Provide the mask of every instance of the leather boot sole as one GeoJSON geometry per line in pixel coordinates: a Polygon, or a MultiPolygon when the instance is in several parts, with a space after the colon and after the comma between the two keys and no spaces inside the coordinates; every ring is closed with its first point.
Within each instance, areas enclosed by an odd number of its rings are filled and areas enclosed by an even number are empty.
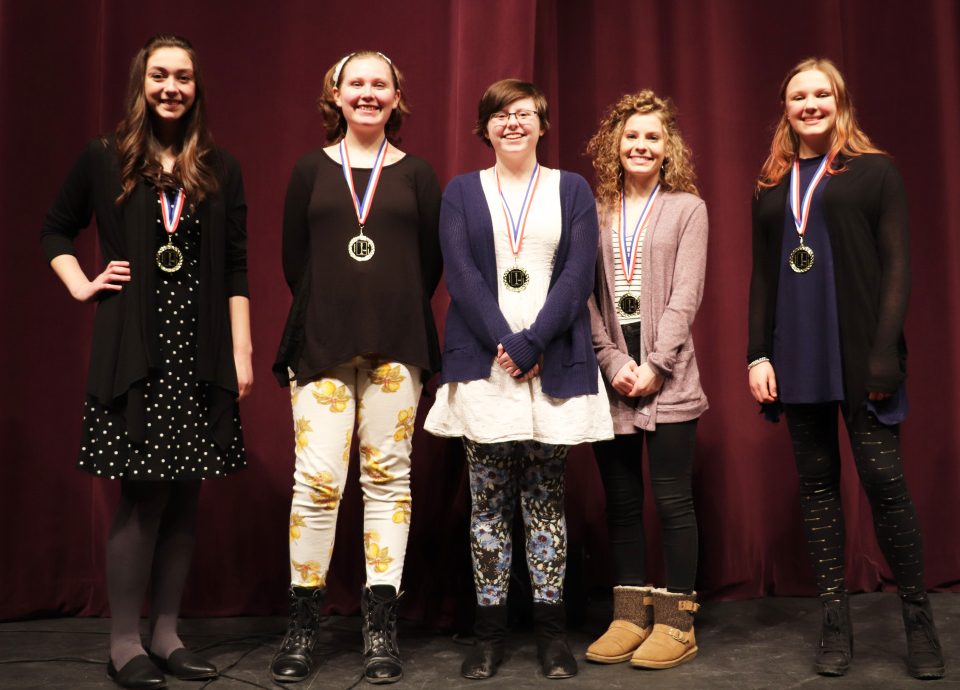
{"type": "Polygon", "coordinates": [[[631,660],[631,666],[636,668],[663,669],[672,668],[684,663],[691,661],[697,656],[698,651],[698,647],[694,647],[677,658],[663,661],[641,660],[631,660]]]}
{"type": "Polygon", "coordinates": [[[633,650],[617,656],[608,656],[600,655],[587,651],[584,657],[589,661],[602,664],[611,664],[620,663],[629,660],[633,654],[633,650]]]}

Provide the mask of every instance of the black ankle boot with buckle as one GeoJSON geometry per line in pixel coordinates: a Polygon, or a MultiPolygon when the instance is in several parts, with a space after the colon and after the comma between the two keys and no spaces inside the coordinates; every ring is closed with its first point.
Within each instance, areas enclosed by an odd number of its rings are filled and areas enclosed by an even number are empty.
{"type": "Polygon", "coordinates": [[[368,588],[364,587],[361,603],[362,629],[364,644],[364,677],[368,682],[377,684],[398,682],[402,677],[402,666],[397,641],[397,609],[399,596],[395,588],[389,585],[374,585],[368,588]]]}
{"type": "Polygon", "coordinates": [[[901,594],[902,614],[906,633],[908,650],[907,663],[910,675],[919,679],[938,679],[943,677],[945,671],[942,651],[935,625],[928,596],[925,592],[909,594],[901,594]]]}
{"type": "Polygon", "coordinates": [[[843,676],[849,668],[853,652],[853,638],[848,597],[846,591],[820,594],[822,610],[822,620],[821,639],[816,653],[815,668],[818,674],[826,676],[843,676]]]}
{"type": "Polygon", "coordinates": [[[313,664],[312,656],[316,643],[320,620],[320,611],[325,591],[321,588],[311,588],[291,586],[289,595],[290,599],[290,615],[287,631],[280,648],[271,664],[271,673],[274,680],[280,682],[295,682],[303,680],[310,674],[313,664]]]}

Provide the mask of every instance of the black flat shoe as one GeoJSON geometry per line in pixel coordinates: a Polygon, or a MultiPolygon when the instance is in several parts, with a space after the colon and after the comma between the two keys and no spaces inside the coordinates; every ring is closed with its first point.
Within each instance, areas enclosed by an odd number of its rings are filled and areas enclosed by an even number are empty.
{"type": "Polygon", "coordinates": [[[157,689],[166,687],[166,678],[159,668],[145,655],[141,654],[134,657],[118,671],[111,658],[108,663],[107,670],[109,676],[119,687],[133,689],[157,689]]]}
{"type": "Polygon", "coordinates": [[[150,659],[162,670],[180,680],[204,680],[218,677],[218,670],[213,664],[185,648],[180,648],[172,652],[168,658],[164,659],[151,652],[150,659]]]}

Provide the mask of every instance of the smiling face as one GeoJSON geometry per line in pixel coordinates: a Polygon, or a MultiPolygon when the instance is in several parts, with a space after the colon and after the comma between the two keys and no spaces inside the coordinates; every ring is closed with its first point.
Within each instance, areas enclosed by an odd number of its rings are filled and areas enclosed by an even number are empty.
{"type": "Polygon", "coordinates": [[[658,177],[666,154],[666,138],[661,118],[656,113],[634,113],[625,122],[620,141],[619,156],[625,178],[632,178],[636,181],[644,181],[654,177],[658,177]]]}
{"type": "Polygon", "coordinates": [[[511,102],[487,121],[486,130],[486,137],[492,146],[498,158],[506,156],[512,157],[535,156],[537,143],[542,135],[541,122],[537,112],[537,108],[533,98],[526,97],[511,102]],[[502,118],[501,113],[507,115],[506,123],[497,121],[502,118]]]}
{"type": "Polygon", "coordinates": [[[147,60],[144,79],[144,94],[149,111],[162,122],[174,122],[180,120],[192,107],[196,98],[196,85],[193,62],[186,50],[176,47],[161,47],[154,51],[147,60]]]}
{"type": "Polygon", "coordinates": [[[384,129],[393,111],[400,101],[400,93],[395,84],[390,66],[382,59],[373,56],[350,59],[343,67],[339,86],[333,88],[334,101],[341,110],[349,128],[384,129]]]}
{"type": "Polygon", "coordinates": [[[784,94],[785,114],[791,127],[800,139],[802,157],[824,152],[829,148],[836,123],[837,105],[835,90],[828,76],[820,70],[812,69],[797,73],[788,83],[784,94]]]}

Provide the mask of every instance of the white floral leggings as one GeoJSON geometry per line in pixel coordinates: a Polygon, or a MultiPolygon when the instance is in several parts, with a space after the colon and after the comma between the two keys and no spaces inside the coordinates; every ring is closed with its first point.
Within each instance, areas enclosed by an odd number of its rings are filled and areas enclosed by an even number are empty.
{"type": "Polygon", "coordinates": [[[564,509],[564,473],[568,446],[545,444],[533,441],[518,441],[482,444],[463,438],[470,476],[471,508],[470,543],[478,605],[486,606],[506,603],[511,568],[513,519],[519,493],[526,540],[527,563],[535,602],[559,602],[562,598],[562,588],[566,565],[567,539],[564,509]]]}
{"type": "Polygon", "coordinates": [[[300,386],[291,380],[296,462],[289,530],[292,585],[307,587],[325,587],[335,539],[337,515],[345,489],[355,419],[359,438],[360,478],[364,504],[363,531],[367,585],[388,584],[399,590],[411,516],[410,459],[416,410],[422,385],[419,368],[394,362],[373,362],[357,360],[326,372],[323,377],[300,386]]]}

